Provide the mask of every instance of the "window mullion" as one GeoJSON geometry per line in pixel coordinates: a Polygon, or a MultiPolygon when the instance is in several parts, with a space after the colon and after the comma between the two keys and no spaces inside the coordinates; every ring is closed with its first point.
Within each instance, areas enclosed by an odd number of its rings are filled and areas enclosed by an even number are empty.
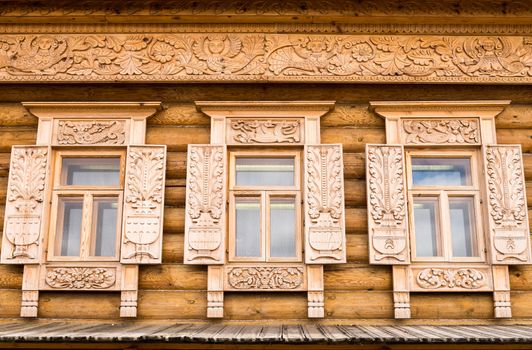
{"type": "Polygon", "coordinates": [[[80,254],[80,258],[85,261],[89,256],[90,245],[92,229],[93,205],[93,194],[87,191],[84,195],[83,207],[82,230],[81,235],[80,254]]]}
{"type": "Polygon", "coordinates": [[[449,200],[447,191],[441,191],[440,198],[440,212],[441,218],[440,225],[443,255],[445,261],[450,261],[452,256],[452,239],[450,218],[449,205],[449,200]]]}
{"type": "Polygon", "coordinates": [[[262,251],[261,249],[262,257],[263,261],[269,261],[270,258],[269,253],[269,227],[268,223],[269,219],[269,199],[266,191],[261,191],[261,245],[262,251]]]}

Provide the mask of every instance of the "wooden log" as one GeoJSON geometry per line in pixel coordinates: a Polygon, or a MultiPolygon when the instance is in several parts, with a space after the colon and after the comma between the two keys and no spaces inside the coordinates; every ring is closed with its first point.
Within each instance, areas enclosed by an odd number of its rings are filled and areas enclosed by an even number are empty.
{"type": "Polygon", "coordinates": [[[381,144],[385,142],[385,132],[384,128],[321,128],[321,143],[329,144],[332,143],[342,143],[344,152],[364,152],[366,144],[371,143],[381,144]]]}
{"type": "Polygon", "coordinates": [[[192,291],[188,292],[178,291],[147,291],[139,290],[138,319],[206,319],[207,297],[206,291],[192,291]]]}
{"type": "Polygon", "coordinates": [[[0,152],[10,152],[13,145],[31,145],[35,144],[36,136],[37,135],[36,128],[30,127],[2,127],[0,130],[0,152]]]}
{"type": "Polygon", "coordinates": [[[346,234],[346,245],[347,263],[368,263],[369,259],[368,236],[367,234],[346,234]]]}
{"type": "Polygon", "coordinates": [[[10,161],[10,152],[3,152],[5,153],[0,153],[0,178],[7,177],[8,177],[10,161]]]}
{"type": "Polygon", "coordinates": [[[184,245],[184,234],[171,234],[163,233],[162,259],[163,263],[183,263],[184,245]]]}
{"type": "Polygon", "coordinates": [[[180,151],[182,152],[187,150],[188,144],[206,144],[210,142],[210,129],[206,127],[169,127],[167,126],[161,127],[152,126],[147,128],[146,135],[146,143],[151,144],[158,144],[167,145],[168,151],[180,151]]]}
{"type": "Polygon", "coordinates": [[[236,292],[234,293],[224,293],[224,315],[227,319],[238,320],[255,320],[276,319],[280,320],[287,319],[307,319],[307,292],[284,292],[276,293],[272,292],[264,293],[248,293],[236,292]]]}
{"type": "MultiPolygon", "coordinates": [[[[492,293],[411,293],[411,306],[412,318],[437,319],[479,319],[494,318],[492,293]]],[[[513,301],[512,305],[515,305],[515,301],[513,301]]]]}
{"type": "Polygon", "coordinates": [[[532,291],[532,266],[526,265],[514,265],[509,267],[510,286],[512,291],[532,291]]]}
{"type": "Polygon", "coordinates": [[[186,178],[186,174],[187,152],[167,152],[166,174],[166,178],[171,179],[186,178]]]}
{"type": "Polygon", "coordinates": [[[180,126],[184,125],[203,126],[210,127],[210,117],[203,113],[197,110],[195,104],[191,103],[164,103],[162,106],[162,110],[158,112],[152,117],[147,120],[147,124],[150,126],[180,126]]]}
{"type": "Polygon", "coordinates": [[[32,115],[22,104],[18,103],[0,103],[0,127],[9,126],[7,127],[20,126],[37,126],[38,118],[32,115]]]}
{"type": "Polygon", "coordinates": [[[83,319],[119,319],[120,292],[63,292],[44,292],[40,291],[39,306],[38,317],[43,318],[83,319]]]}
{"type": "Polygon", "coordinates": [[[528,291],[513,291],[512,289],[511,293],[512,313],[512,317],[515,319],[528,319],[532,318],[532,292],[528,291]]]}
{"type": "Polygon", "coordinates": [[[361,104],[339,104],[337,103],[334,109],[321,118],[320,125],[323,127],[340,127],[344,126],[364,128],[384,128],[385,123],[384,119],[369,109],[369,103],[361,104]]]}
{"type": "Polygon", "coordinates": [[[0,267],[0,289],[20,289],[22,286],[23,265],[8,265],[2,264],[0,267]]]}
{"type": "Polygon", "coordinates": [[[393,297],[391,292],[377,291],[353,291],[351,292],[329,291],[325,289],[325,312],[327,318],[340,319],[366,319],[393,318],[393,297]]]}
{"type": "Polygon", "coordinates": [[[500,144],[521,144],[523,152],[529,153],[532,152],[532,131],[531,127],[526,129],[503,129],[497,130],[497,142],[500,144]]]}
{"type": "Polygon", "coordinates": [[[160,265],[141,265],[139,273],[139,289],[164,290],[207,290],[207,267],[200,265],[166,264],[160,265]]]}
{"type": "Polygon", "coordinates": [[[516,104],[512,103],[512,104],[508,106],[495,118],[497,130],[504,129],[513,129],[532,128],[532,104],[516,104]]]}
{"type": "Polygon", "coordinates": [[[344,291],[367,290],[382,290],[391,291],[393,288],[392,273],[392,266],[378,265],[356,264],[349,263],[340,265],[324,265],[324,283],[326,291],[344,291]]]}
{"type": "Polygon", "coordinates": [[[21,300],[22,294],[21,290],[17,289],[0,289],[0,318],[19,318],[20,314],[21,300]]]}

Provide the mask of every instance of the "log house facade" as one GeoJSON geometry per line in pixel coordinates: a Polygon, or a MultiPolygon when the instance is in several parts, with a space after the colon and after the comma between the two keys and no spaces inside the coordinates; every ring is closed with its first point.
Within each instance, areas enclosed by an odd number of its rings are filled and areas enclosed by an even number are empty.
{"type": "Polygon", "coordinates": [[[454,342],[497,342],[507,338],[510,347],[531,341],[532,309],[532,267],[529,220],[532,138],[532,4],[528,1],[371,1],[199,2],[150,0],[129,2],[5,1],[0,7],[0,218],[3,223],[0,272],[0,346],[9,347],[22,340],[29,346],[70,346],[77,340],[22,337],[36,322],[55,335],[66,323],[67,331],[119,323],[125,340],[100,330],[99,347],[165,347],[196,346],[229,347],[235,342],[254,343],[294,341],[317,347],[332,339],[347,348],[353,341],[369,348],[432,341],[440,336],[454,342]],[[163,328],[179,335],[172,343],[163,328]],[[437,327],[428,337],[421,326],[437,327]],[[279,326],[279,335],[266,336],[279,326]]]}

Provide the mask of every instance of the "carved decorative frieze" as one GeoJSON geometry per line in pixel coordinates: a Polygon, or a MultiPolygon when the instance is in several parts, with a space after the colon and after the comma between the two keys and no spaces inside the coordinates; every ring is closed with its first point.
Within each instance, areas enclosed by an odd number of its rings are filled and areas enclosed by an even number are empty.
{"type": "Polygon", "coordinates": [[[124,120],[99,121],[89,120],[91,121],[79,120],[58,120],[57,140],[57,144],[62,145],[121,145],[125,143],[125,126],[126,124],[124,120]]]}
{"type": "Polygon", "coordinates": [[[529,242],[529,233],[525,192],[525,187],[521,149],[519,145],[493,145],[485,147],[485,165],[487,177],[489,225],[492,238],[492,258],[494,263],[503,263],[507,264],[518,263],[526,263],[530,261],[529,242]]]}
{"type": "Polygon", "coordinates": [[[231,267],[227,269],[227,282],[230,288],[238,290],[291,290],[303,288],[305,284],[304,267],[294,267],[296,266],[284,267],[265,266],[257,267],[246,266],[244,267],[231,267]]]}
{"type": "Polygon", "coordinates": [[[196,264],[210,264],[223,263],[225,251],[224,239],[225,235],[225,210],[226,186],[225,182],[226,170],[226,153],[225,146],[207,145],[189,145],[188,158],[187,186],[186,193],[187,200],[186,207],[185,248],[185,263],[196,264]]]}
{"type": "Polygon", "coordinates": [[[55,289],[75,289],[79,290],[102,289],[107,289],[113,287],[116,281],[116,270],[113,268],[106,268],[100,267],[96,268],[86,267],[60,267],[56,268],[48,268],[46,272],[45,281],[48,286],[55,289]]]}
{"type": "Polygon", "coordinates": [[[403,143],[408,145],[425,144],[480,144],[480,128],[478,119],[452,119],[447,119],[402,119],[402,139],[403,143]]]}
{"type": "Polygon", "coordinates": [[[532,42],[528,36],[499,36],[387,35],[316,35],[264,33],[158,34],[107,34],[21,35],[4,35],[1,40],[0,53],[0,79],[6,81],[159,81],[302,81],[355,81],[360,82],[383,81],[406,82],[500,83],[532,83],[531,59],[532,55],[532,42]]]}
{"type": "Polygon", "coordinates": [[[454,269],[452,268],[426,268],[417,273],[416,282],[419,287],[423,289],[470,289],[472,290],[482,288],[488,283],[487,278],[484,273],[477,269],[471,268],[454,269]]]}
{"type": "Polygon", "coordinates": [[[25,263],[38,263],[41,241],[40,236],[43,206],[45,198],[45,192],[49,153],[48,147],[19,147],[15,146],[12,150],[6,206],[6,218],[2,246],[2,262],[18,264],[25,263]]]}
{"type": "Polygon", "coordinates": [[[166,155],[166,146],[130,146],[128,150],[126,179],[125,184],[125,201],[124,216],[125,220],[121,256],[121,263],[161,263],[162,237],[162,223],[166,155]]]}
{"type": "Polygon", "coordinates": [[[230,128],[228,128],[229,133],[227,143],[232,144],[291,144],[300,143],[302,138],[302,126],[300,120],[268,120],[246,119],[228,119],[230,128]]]}
{"type": "Polygon", "coordinates": [[[409,259],[407,248],[406,194],[404,166],[404,154],[402,146],[384,145],[368,145],[366,150],[367,162],[368,221],[370,236],[370,257],[371,263],[380,264],[393,264],[408,263],[409,259]]]}
{"type": "Polygon", "coordinates": [[[343,161],[341,145],[307,145],[305,149],[305,161],[304,178],[306,198],[305,203],[305,259],[307,263],[340,263],[346,261],[345,242],[343,161]]]}

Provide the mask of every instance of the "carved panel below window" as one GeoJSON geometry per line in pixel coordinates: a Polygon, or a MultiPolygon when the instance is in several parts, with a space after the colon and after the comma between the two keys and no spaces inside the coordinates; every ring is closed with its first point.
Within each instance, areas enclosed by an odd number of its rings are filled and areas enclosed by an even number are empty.
{"type": "Polygon", "coordinates": [[[302,143],[302,120],[298,119],[293,120],[285,119],[281,120],[265,119],[246,119],[248,118],[236,119],[232,118],[228,119],[228,127],[227,144],[297,144],[302,143]]]}
{"type": "Polygon", "coordinates": [[[412,291],[475,291],[492,290],[492,279],[490,269],[486,267],[482,268],[471,267],[465,268],[437,267],[431,267],[427,268],[412,268],[412,291]]]}
{"type": "Polygon", "coordinates": [[[58,120],[57,125],[56,142],[60,145],[123,145],[126,141],[126,120],[58,120]]]}
{"type": "Polygon", "coordinates": [[[226,266],[225,272],[226,278],[226,285],[225,290],[248,290],[252,291],[265,290],[305,290],[306,286],[305,266],[299,265],[297,266],[226,266]]]}
{"type": "Polygon", "coordinates": [[[85,290],[104,289],[113,289],[117,279],[117,272],[115,267],[46,267],[45,281],[48,288],[57,289],[85,290]]]}
{"type": "Polygon", "coordinates": [[[412,145],[421,144],[419,145],[434,144],[480,144],[480,128],[478,119],[456,119],[449,118],[445,119],[402,119],[401,139],[403,144],[412,145]]]}

